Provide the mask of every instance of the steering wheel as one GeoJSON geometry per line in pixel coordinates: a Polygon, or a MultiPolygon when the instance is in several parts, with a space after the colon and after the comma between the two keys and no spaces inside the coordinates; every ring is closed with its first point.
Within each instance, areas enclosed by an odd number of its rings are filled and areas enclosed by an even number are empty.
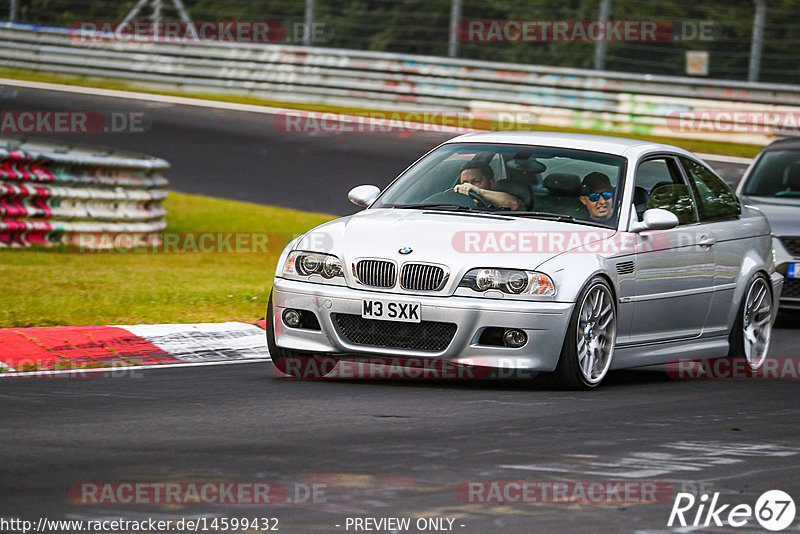
{"type": "Polygon", "coordinates": [[[494,205],[490,203],[487,199],[480,194],[474,191],[470,191],[468,194],[469,197],[473,199],[478,203],[478,207],[486,209],[494,208],[494,205]]]}
{"type": "Polygon", "coordinates": [[[471,192],[469,196],[457,192],[451,189],[449,189],[442,192],[434,194],[424,199],[423,203],[440,203],[473,208],[476,206],[476,200],[480,207],[492,208],[493,206],[480,195],[476,193],[471,192]]]}

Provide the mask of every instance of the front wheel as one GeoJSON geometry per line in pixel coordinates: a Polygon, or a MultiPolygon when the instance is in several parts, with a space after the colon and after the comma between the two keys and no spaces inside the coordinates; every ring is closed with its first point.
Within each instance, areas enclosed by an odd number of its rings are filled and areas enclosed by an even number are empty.
{"type": "Polygon", "coordinates": [[[271,291],[266,318],[266,333],[267,345],[274,369],[285,376],[302,379],[308,379],[321,378],[332,371],[338,360],[328,356],[322,356],[283,348],[276,346],[273,319],[272,293],[271,291]]]}
{"type": "Polygon", "coordinates": [[[762,367],[767,355],[771,339],[773,316],[772,295],[769,283],[764,274],[758,273],[751,280],[746,290],[730,335],[730,346],[729,357],[745,362],[751,372],[756,372],[762,367]]]}
{"type": "Polygon", "coordinates": [[[589,390],[597,387],[605,377],[611,364],[616,340],[616,307],[611,289],[606,281],[600,277],[595,277],[587,284],[578,297],[568,328],[561,354],[555,371],[542,377],[546,384],[565,389],[589,390]]]}

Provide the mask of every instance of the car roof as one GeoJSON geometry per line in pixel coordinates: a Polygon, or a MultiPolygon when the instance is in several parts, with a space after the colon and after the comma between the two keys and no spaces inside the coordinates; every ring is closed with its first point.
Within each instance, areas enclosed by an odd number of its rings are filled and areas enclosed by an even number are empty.
{"type": "Polygon", "coordinates": [[[459,143],[463,142],[476,143],[498,143],[547,146],[557,148],[567,148],[622,155],[635,148],[642,151],[647,150],[661,150],[689,154],[684,150],[674,146],[633,139],[600,135],[550,132],[505,131],[503,132],[486,132],[467,134],[451,139],[446,143],[459,143]]]}
{"type": "Polygon", "coordinates": [[[768,145],[763,149],[764,151],[783,150],[800,150],[800,137],[791,137],[774,141],[768,145]]]}

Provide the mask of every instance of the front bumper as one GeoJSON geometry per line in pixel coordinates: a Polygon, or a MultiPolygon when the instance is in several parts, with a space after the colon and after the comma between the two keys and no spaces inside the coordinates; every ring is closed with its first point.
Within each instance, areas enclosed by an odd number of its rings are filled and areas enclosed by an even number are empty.
{"type": "Polygon", "coordinates": [[[377,356],[439,360],[453,363],[510,369],[518,369],[547,372],[555,370],[574,303],[542,302],[447,296],[399,295],[276,278],[273,289],[273,316],[266,319],[273,322],[276,344],[285,349],[359,357],[377,356]],[[342,334],[332,317],[333,313],[361,315],[363,298],[393,299],[402,302],[420,302],[423,321],[454,323],[458,326],[452,340],[444,350],[435,352],[372,346],[350,343],[342,334]],[[529,337],[527,343],[519,348],[478,344],[480,335],[485,327],[517,328],[525,331],[529,337]],[[320,330],[287,328],[283,323],[281,314],[286,307],[314,312],[319,322],[320,330]]]}

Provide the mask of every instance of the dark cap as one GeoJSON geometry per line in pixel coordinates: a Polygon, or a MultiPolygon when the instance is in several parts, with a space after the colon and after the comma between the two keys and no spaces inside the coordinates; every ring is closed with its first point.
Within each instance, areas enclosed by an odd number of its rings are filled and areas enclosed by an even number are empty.
{"type": "Polygon", "coordinates": [[[613,191],[614,187],[611,185],[610,180],[605,174],[598,172],[592,172],[583,179],[581,191],[581,196],[585,196],[594,192],[613,191]]]}

